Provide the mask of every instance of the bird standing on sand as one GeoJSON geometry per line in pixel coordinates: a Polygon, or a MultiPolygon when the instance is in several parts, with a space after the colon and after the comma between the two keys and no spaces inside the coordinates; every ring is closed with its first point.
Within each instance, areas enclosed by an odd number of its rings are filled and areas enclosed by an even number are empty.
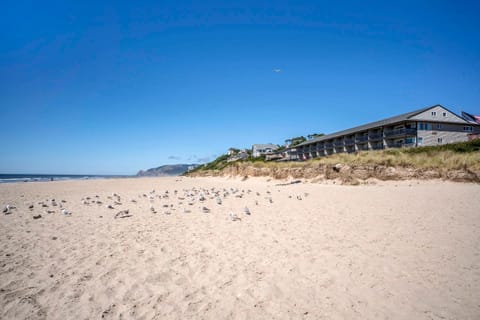
{"type": "Polygon", "coordinates": [[[229,215],[230,219],[233,221],[241,220],[237,215],[236,213],[230,212],[229,215]]]}
{"type": "Polygon", "coordinates": [[[11,209],[10,205],[7,204],[3,211],[4,214],[7,215],[11,213],[10,210],[11,209]]]}
{"type": "Polygon", "coordinates": [[[251,213],[248,207],[245,207],[244,209],[244,213],[247,215],[251,215],[251,213]]]}

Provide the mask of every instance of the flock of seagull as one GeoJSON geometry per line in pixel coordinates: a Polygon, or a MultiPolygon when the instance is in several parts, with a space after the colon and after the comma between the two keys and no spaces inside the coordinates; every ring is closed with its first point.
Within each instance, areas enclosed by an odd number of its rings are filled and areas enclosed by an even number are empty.
{"type": "MultiPolygon", "coordinates": [[[[130,202],[135,204],[146,200],[150,202],[150,212],[155,215],[160,211],[167,215],[178,209],[183,209],[183,213],[190,213],[197,207],[201,213],[209,213],[212,211],[206,205],[214,200],[217,206],[221,206],[229,197],[233,197],[241,199],[250,195],[255,196],[254,204],[259,206],[259,201],[262,201],[261,193],[250,190],[240,190],[236,188],[223,189],[209,188],[193,188],[188,189],[159,192],[153,190],[148,193],[139,194],[138,199],[131,199],[130,202]],[[154,205],[161,205],[161,209],[157,210],[154,205]],[[176,199],[177,205],[172,204],[176,199]]],[[[82,197],[81,203],[86,206],[96,205],[97,206],[104,206],[108,209],[113,210],[123,205],[122,198],[119,194],[115,193],[107,197],[107,200],[102,201],[99,195],[82,197]]],[[[54,207],[59,208],[63,215],[68,216],[72,214],[65,206],[68,201],[62,200],[58,202],[54,199],[50,199],[36,203],[48,214],[55,213],[54,207]]],[[[228,217],[231,221],[241,221],[243,216],[250,216],[251,212],[247,205],[240,214],[233,212],[229,212],[228,217]]],[[[129,209],[119,210],[114,216],[114,219],[132,217],[129,209]]],[[[7,204],[3,210],[4,215],[12,214],[16,207],[7,204]]],[[[264,195],[263,199],[269,204],[273,203],[271,192],[267,190],[264,195]]],[[[35,208],[35,204],[29,204],[28,209],[33,212],[35,208]]],[[[38,219],[42,217],[41,214],[35,214],[32,219],[38,219]]],[[[302,200],[302,196],[297,195],[297,200],[302,200]]],[[[308,193],[303,195],[307,197],[308,193]]]]}
{"type": "MultiPolygon", "coordinates": [[[[160,211],[165,215],[169,215],[178,208],[183,208],[183,213],[191,213],[197,205],[200,212],[209,214],[212,210],[206,206],[208,201],[213,199],[218,206],[222,205],[224,200],[231,196],[238,198],[243,198],[247,195],[251,194],[252,190],[240,190],[235,188],[225,189],[218,189],[193,188],[189,189],[183,189],[180,193],[177,189],[172,192],[168,191],[157,193],[154,189],[148,193],[138,194],[139,200],[131,199],[130,202],[135,203],[147,199],[150,203],[150,210],[154,215],[160,211]],[[155,205],[159,200],[163,203],[158,211],[155,205]],[[170,202],[177,201],[177,207],[170,202]]],[[[109,209],[115,209],[115,206],[122,206],[122,199],[119,194],[115,193],[107,197],[109,203],[104,206],[109,209]]],[[[103,203],[98,196],[81,198],[84,205],[91,205],[93,204],[102,205],[103,203]]],[[[118,211],[113,218],[124,218],[132,216],[129,209],[118,211]]],[[[242,218],[236,213],[230,212],[228,216],[232,221],[238,221],[242,218]]],[[[252,215],[250,210],[246,205],[243,210],[243,215],[252,215]]],[[[264,197],[271,203],[273,203],[270,191],[266,191],[269,196],[264,197]]],[[[259,203],[257,198],[255,205],[259,203]]],[[[255,195],[260,196],[258,192],[255,195]]]]}

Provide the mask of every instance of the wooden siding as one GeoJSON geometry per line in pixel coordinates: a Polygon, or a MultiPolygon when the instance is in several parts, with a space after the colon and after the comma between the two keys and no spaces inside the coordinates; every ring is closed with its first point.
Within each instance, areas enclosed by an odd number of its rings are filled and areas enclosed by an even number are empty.
{"type": "Polygon", "coordinates": [[[410,120],[424,121],[437,122],[446,122],[461,123],[465,123],[465,120],[464,120],[460,118],[456,115],[451,112],[440,106],[436,106],[432,108],[417,115],[410,118],[410,120]],[[436,112],[436,116],[432,116],[432,112],[436,112]],[[445,117],[444,118],[443,113],[447,113],[445,117]]]}

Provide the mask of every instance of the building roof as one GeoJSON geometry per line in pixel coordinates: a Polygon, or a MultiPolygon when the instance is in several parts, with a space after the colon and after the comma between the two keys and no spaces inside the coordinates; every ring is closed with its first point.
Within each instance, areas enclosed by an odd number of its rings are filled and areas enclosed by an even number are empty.
{"type": "Polygon", "coordinates": [[[390,125],[401,122],[406,121],[415,116],[419,114],[435,107],[441,107],[449,111],[454,114],[456,114],[442,106],[437,104],[437,105],[432,106],[420,109],[399,115],[377,121],[369,123],[348,129],[340,131],[330,134],[326,135],[310,140],[304,142],[295,146],[296,147],[307,145],[318,142],[327,140],[341,136],[348,135],[361,131],[365,131],[371,129],[383,126],[390,125]]]}
{"type": "Polygon", "coordinates": [[[253,144],[252,146],[252,150],[253,148],[258,149],[268,149],[266,148],[274,149],[278,149],[278,146],[274,144],[253,144]]]}

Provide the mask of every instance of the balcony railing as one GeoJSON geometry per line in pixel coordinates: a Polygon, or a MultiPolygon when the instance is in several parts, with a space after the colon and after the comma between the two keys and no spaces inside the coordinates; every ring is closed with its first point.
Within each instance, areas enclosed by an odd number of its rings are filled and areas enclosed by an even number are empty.
{"type": "Polygon", "coordinates": [[[365,135],[365,136],[356,137],[355,140],[357,143],[360,142],[365,142],[367,141],[369,137],[365,135]]]}
{"type": "Polygon", "coordinates": [[[382,140],[383,138],[383,134],[379,133],[375,134],[370,134],[369,137],[370,140],[382,140]]]}
{"type": "Polygon", "coordinates": [[[343,147],[344,146],[343,142],[335,142],[334,145],[336,147],[343,147]]]}
{"type": "Polygon", "coordinates": [[[355,141],[352,139],[345,139],[345,145],[348,146],[354,145],[355,141]]]}
{"type": "Polygon", "coordinates": [[[330,149],[333,148],[333,144],[331,143],[325,143],[325,148],[326,148],[330,149]]]}
{"type": "Polygon", "coordinates": [[[388,144],[388,147],[391,148],[398,148],[407,147],[411,147],[415,146],[415,143],[394,143],[392,144],[388,144]]]}
{"type": "Polygon", "coordinates": [[[403,129],[398,129],[394,130],[386,131],[384,133],[386,137],[396,136],[403,135],[415,135],[416,133],[416,129],[406,128],[401,128],[403,129]]]}

